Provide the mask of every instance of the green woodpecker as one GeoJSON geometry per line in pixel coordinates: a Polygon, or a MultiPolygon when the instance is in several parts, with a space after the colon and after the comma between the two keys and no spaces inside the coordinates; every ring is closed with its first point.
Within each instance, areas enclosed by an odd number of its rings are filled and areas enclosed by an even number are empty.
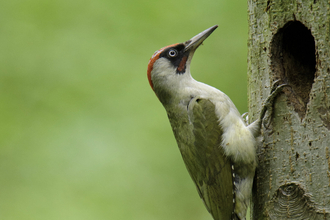
{"type": "Polygon", "coordinates": [[[259,136],[262,123],[266,110],[271,111],[271,105],[281,86],[277,87],[267,100],[258,120],[249,125],[246,124],[236,107],[227,95],[215,88],[193,79],[190,72],[190,64],[195,51],[202,43],[218,26],[215,25],[183,43],[179,43],[167,46],[155,52],[149,61],[147,75],[151,87],[166,110],[174,134],[179,148],[187,169],[196,186],[197,190],[207,209],[215,220],[245,219],[251,198],[253,180],[257,164],[256,155],[257,137],[259,136]]]}

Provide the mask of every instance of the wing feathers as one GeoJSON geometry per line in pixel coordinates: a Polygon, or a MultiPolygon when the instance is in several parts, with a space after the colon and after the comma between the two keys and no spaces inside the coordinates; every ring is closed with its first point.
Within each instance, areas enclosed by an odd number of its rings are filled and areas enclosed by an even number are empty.
{"type": "Polygon", "coordinates": [[[232,173],[230,159],[225,157],[224,154],[223,148],[220,146],[222,142],[222,130],[219,124],[218,119],[215,113],[215,105],[210,100],[194,98],[196,99],[191,100],[188,109],[189,121],[193,124],[194,144],[189,149],[193,158],[189,158],[189,164],[186,163],[188,169],[198,189],[199,193],[205,204],[208,210],[212,215],[215,220],[226,219],[231,219],[232,213],[234,208],[233,199],[233,193],[232,173]]]}

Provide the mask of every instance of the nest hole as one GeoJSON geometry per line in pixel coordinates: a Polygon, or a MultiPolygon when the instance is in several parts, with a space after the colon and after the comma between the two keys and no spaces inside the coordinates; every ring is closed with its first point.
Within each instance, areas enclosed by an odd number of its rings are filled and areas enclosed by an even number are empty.
{"type": "Polygon", "coordinates": [[[316,64],[315,41],[311,31],[299,21],[289,21],[275,34],[271,43],[271,67],[274,73],[276,79],[280,79],[291,86],[285,92],[289,101],[293,106],[295,111],[297,112],[301,119],[304,118],[309,100],[309,95],[314,81],[316,69],[316,64]]]}

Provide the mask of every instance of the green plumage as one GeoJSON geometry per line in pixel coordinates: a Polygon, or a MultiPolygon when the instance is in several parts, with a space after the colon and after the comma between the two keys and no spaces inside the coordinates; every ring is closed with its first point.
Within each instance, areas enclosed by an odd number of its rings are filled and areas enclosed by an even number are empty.
{"type": "Polygon", "coordinates": [[[233,198],[233,186],[231,164],[230,159],[224,156],[224,152],[221,146],[222,138],[222,131],[219,125],[218,119],[215,113],[215,106],[210,100],[193,98],[189,104],[188,109],[181,109],[182,115],[178,116],[177,114],[169,116],[173,130],[175,135],[183,158],[191,177],[195,183],[200,196],[203,200],[208,210],[215,220],[230,220],[234,209],[233,198]],[[185,135],[180,131],[188,131],[185,135]],[[176,121],[176,117],[180,117],[180,119],[176,121]],[[182,122],[179,126],[178,121],[182,122]],[[174,129],[180,127],[182,129],[174,129]]]}

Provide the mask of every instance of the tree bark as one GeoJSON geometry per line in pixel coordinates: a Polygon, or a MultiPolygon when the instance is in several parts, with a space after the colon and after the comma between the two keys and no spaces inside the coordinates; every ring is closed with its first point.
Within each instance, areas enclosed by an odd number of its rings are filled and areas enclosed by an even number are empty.
{"type": "Polygon", "coordinates": [[[252,219],[330,219],[330,86],[330,0],[324,0],[248,0],[249,31],[248,52],[249,114],[250,121],[256,120],[263,103],[269,94],[273,82],[279,79],[291,86],[286,88],[275,100],[273,115],[267,125],[262,130],[262,141],[258,149],[258,164],[253,191],[252,219]]]}

